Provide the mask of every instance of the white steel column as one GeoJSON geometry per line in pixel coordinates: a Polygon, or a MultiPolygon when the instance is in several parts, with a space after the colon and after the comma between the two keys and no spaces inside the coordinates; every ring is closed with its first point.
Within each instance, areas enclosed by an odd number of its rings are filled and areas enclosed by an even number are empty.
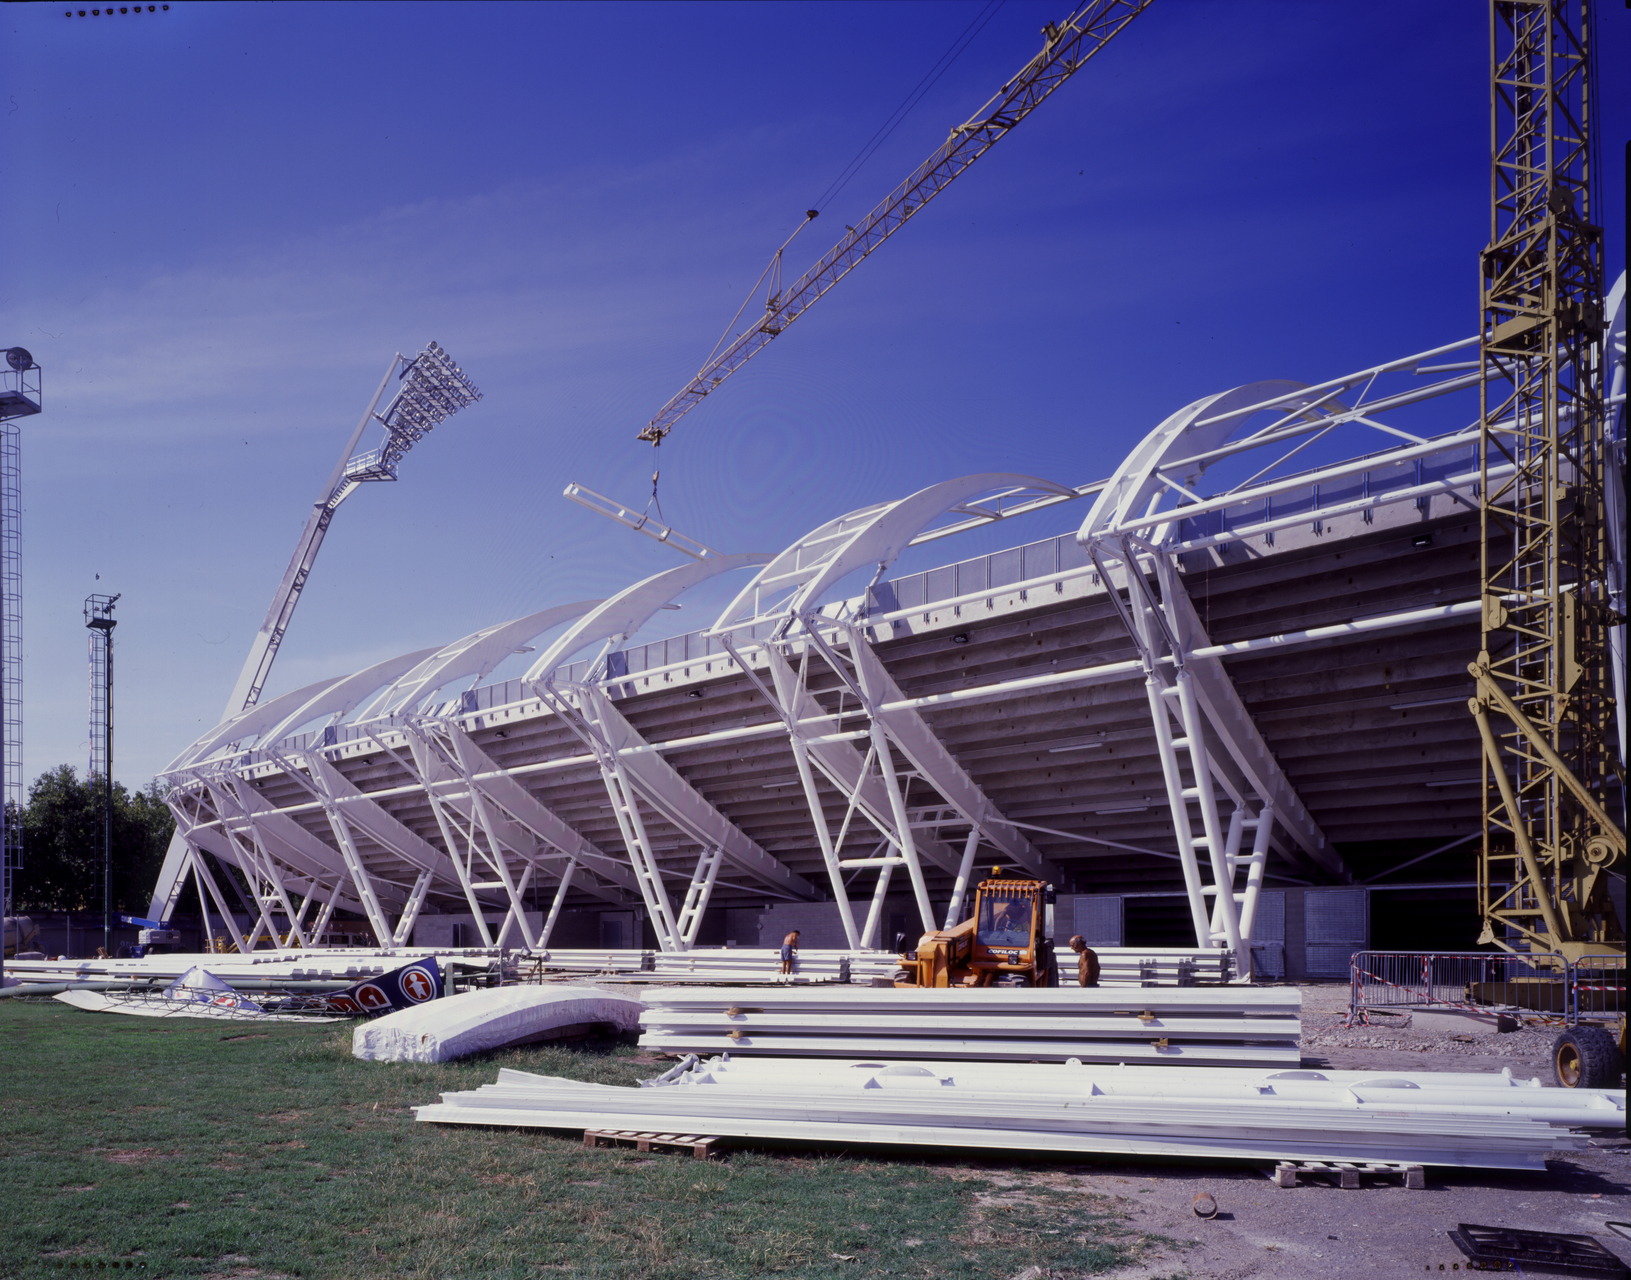
{"type": "Polygon", "coordinates": [[[616,747],[606,739],[603,727],[607,720],[604,694],[592,686],[572,686],[565,694],[549,687],[550,702],[568,725],[572,725],[596,756],[616,819],[661,951],[674,952],[686,950],[675,923],[673,911],[639,807],[638,799],[616,747]]]}
{"type": "Polygon", "coordinates": [[[251,949],[237,928],[230,909],[215,880],[204,861],[202,852],[195,847],[193,851],[193,868],[196,879],[207,888],[222,918],[222,922],[230,934],[237,950],[241,953],[248,953],[251,949]]]}
{"type": "Polygon", "coordinates": [[[723,859],[722,850],[717,846],[705,846],[698,860],[677,921],[677,933],[686,951],[693,946],[723,859]]]}
{"type": "MultiPolygon", "coordinates": [[[[1221,916],[1224,936],[1229,950],[1238,957],[1240,950],[1240,937],[1233,893],[1233,877],[1224,846],[1202,722],[1195,704],[1189,671],[1180,667],[1175,680],[1190,759],[1196,797],[1199,803],[1216,893],[1215,911],[1221,916]]],[[[1215,942],[1216,935],[1210,927],[1203,945],[1215,942]]]]}
{"type": "Polygon", "coordinates": [[[566,900],[578,863],[576,858],[570,858],[566,867],[561,873],[558,887],[553,899],[547,916],[540,931],[538,944],[539,949],[546,948],[550,937],[566,900]]]}
{"type": "Polygon", "coordinates": [[[432,878],[431,872],[426,870],[420,872],[392,936],[392,946],[404,946],[412,936],[413,927],[422,906],[432,878]]]}
{"type": "MultiPolygon", "coordinates": [[[[865,924],[860,936],[860,947],[865,950],[879,947],[878,932],[882,916],[882,910],[886,900],[895,862],[891,861],[881,867],[865,924]]],[[[887,841],[877,846],[880,851],[887,846],[887,841]]]]}
{"type": "Polygon", "coordinates": [[[926,885],[917,854],[914,837],[899,786],[888,739],[881,723],[874,718],[870,725],[870,731],[878,757],[900,842],[900,847],[911,882],[924,931],[932,933],[935,929],[932,908],[927,894],[926,885]]]}
{"type": "Polygon", "coordinates": [[[963,904],[972,871],[973,864],[980,838],[980,831],[977,826],[970,829],[954,884],[952,896],[947,911],[944,928],[949,930],[959,923],[963,904]]]}
{"type": "MultiPolygon", "coordinates": [[[[373,884],[353,839],[352,832],[316,762],[308,760],[312,792],[322,805],[361,903],[380,946],[388,946],[393,932],[375,893],[373,884]]],[[[293,763],[281,757],[275,757],[292,779],[298,779],[299,771],[293,763]]]]}
{"type": "MultiPolygon", "coordinates": [[[[722,644],[784,719],[803,791],[849,947],[854,950],[858,944],[858,935],[838,856],[813,774],[808,749],[798,722],[805,710],[821,710],[806,687],[810,646],[804,646],[797,672],[793,671],[783,655],[768,645],[765,650],[775,690],[773,695],[737,651],[728,637],[722,637],[722,644]]],[[[854,790],[858,797],[865,776],[864,771],[854,790]]]]}
{"type": "MultiPolygon", "coordinates": [[[[499,934],[501,939],[507,932],[509,918],[515,918],[527,949],[532,949],[536,943],[529,930],[525,915],[523,894],[537,864],[529,862],[519,888],[512,878],[502,844],[497,836],[489,807],[472,780],[468,766],[460,754],[456,741],[451,760],[462,776],[475,820],[486,837],[489,853],[485,858],[496,874],[510,904],[509,912],[499,934]]],[[[472,837],[471,849],[477,848],[472,837]]]]}
{"type": "MultiPolygon", "coordinates": [[[[256,888],[257,902],[262,906],[262,917],[278,951],[286,949],[265,913],[266,903],[260,889],[260,879],[269,882],[290,923],[291,936],[302,948],[308,945],[274,858],[259,830],[253,816],[242,803],[238,790],[236,776],[225,779],[226,786],[209,788],[218,812],[225,816],[220,803],[221,798],[227,799],[248,831],[250,842],[249,860],[257,877],[256,888]]],[[[224,820],[223,831],[238,850],[241,868],[244,864],[245,852],[224,820]]],[[[244,867],[247,874],[251,867],[244,867]]]]}
{"type": "Polygon", "coordinates": [[[466,841],[466,853],[461,854],[458,841],[454,838],[456,827],[445,811],[435,785],[427,781],[425,785],[425,794],[439,827],[457,878],[485,947],[492,949],[494,942],[485,920],[485,910],[475,895],[471,873],[475,858],[473,838],[466,841]]]}
{"type": "MultiPolygon", "coordinates": [[[[327,900],[322,907],[317,920],[314,924],[311,933],[315,945],[320,947],[323,934],[328,928],[337,905],[341,897],[341,886],[343,882],[337,878],[327,900]]],[[[314,893],[318,887],[314,881],[313,889],[314,893]]]]}
{"type": "MultiPolygon", "coordinates": [[[[1247,866],[1247,879],[1242,900],[1239,929],[1244,943],[1248,946],[1254,935],[1255,915],[1266,868],[1267,855],[1274,814],[1271,805],[1263,805],[1256,819],[1253,847],[1247,866]]],[[[1249,957],[1237,957],[1237,972],[1249,971],[1249,957]]]]}

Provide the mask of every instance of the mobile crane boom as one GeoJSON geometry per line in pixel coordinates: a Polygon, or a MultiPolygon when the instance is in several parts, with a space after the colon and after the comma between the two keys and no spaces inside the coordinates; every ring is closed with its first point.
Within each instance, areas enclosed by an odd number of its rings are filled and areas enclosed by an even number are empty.
{"type": "Polygon", "coordinates": [[[1047,24],[1043,49],[966,122],[952,129],[945,142],[813,267],[791,285],[769,294],[764,315],[720,348],[689,383],[663,406],[637,437],[658,446],[675,424],[805,311],[1037,107],[1150,4],[1150,0],[1091,0],[1058,24],[1047,24]]]}

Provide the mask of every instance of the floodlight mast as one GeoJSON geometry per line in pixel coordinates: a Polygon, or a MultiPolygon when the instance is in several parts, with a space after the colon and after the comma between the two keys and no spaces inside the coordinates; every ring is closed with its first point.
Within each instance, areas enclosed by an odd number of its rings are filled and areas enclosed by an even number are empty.
{"type": "MultiPolygon", "coordinates": [[[[41,370],[28,350],[19,346],[4,349],[5,365],[0,370],[0,918],[10,918],[13,909],[12,890],[14,873],[22,867],[22,830],[20,818],[24,800],[22,773],[22,681],[20,539],[21,507],[21,429],[17,419],[40,414],[43,403],[41,370]]],[[[0,978],[4,972],[4,944],[0,935],[0,978]]]]}
{"type": "MultiPolygon", "coordinates": [[[[347,442],[314,505],[222,715],[223,722],[257,703],[337,507],[362,483],[396,480],[400,458],[435,426],[483,397],[459,366],[433,341],[414,358],[394,354],[377,390],[347,442]],[[376,448],[358,455],[356,449],[371,420],[385,427],[385,440],[376,448]],[[376,411],[394,375],[400,385],[383,411],[376,411]]],[[[173,834],[147,914],[150,919],[168,922],[192,865],[190,848],[179,829],[173,834]]]]}
{"type": "Polygon", "coordinates": [[[443,349],[433,341],[413,359],[396,354],[315,503],[225,709],[223,719],[236,715],[258,700],[331,521],[341,502],[365,482],[396,481],[399,459],[438,424],[483,396],[443,349]],[[370,420],[385,426],[386,437],[379,447],[358,455],[355,451],[370,420]],[[400,385],[383,412],[375,412],[394,374],[400,385]]]}

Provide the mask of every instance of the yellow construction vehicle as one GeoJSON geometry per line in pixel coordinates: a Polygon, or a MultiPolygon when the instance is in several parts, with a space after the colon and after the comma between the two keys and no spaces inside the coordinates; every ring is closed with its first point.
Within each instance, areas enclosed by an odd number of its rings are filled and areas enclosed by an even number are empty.
{"type": "Polygon", "coordinates": [[[955,927],[923,934],[914,949],[903,951],[894,981],[897,986],[952,987],[1005,986],[1020,987],[1059,985],[1053,938],[1054,887],[1039,880],[1007,878],[994,866],[991,878],[979,883],[971,916],[955,927]]]}

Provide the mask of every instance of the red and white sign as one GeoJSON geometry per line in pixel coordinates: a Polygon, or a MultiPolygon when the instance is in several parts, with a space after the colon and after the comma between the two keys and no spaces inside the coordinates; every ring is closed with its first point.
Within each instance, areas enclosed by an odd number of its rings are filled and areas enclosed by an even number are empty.
{"type": "Polygon", "coordinates": [[[409,969],[401,975],[400,986],[405,995],[416,1003],[424,1002],[434,998],[436,991],[435,981],[422,969],[415,967],[409,969]]]}
{"type": "Polygon", "coordinates": [[[371,983],[367,983],[355,989],[353,994],[356,1001],[363,1009],[370,1012],[378,1009],[390,1007],[391,1002],[385,991],[378,986],[371,983]]]}

